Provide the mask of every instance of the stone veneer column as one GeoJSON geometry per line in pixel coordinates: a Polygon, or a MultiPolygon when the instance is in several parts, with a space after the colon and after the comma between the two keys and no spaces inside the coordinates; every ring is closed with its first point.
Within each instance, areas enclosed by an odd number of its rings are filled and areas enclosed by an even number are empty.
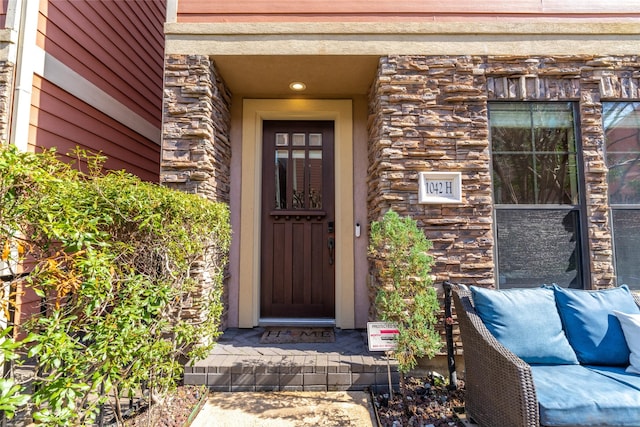
{"type": "Polygon", "coordinates": [[[581,74],[580,113],[581,119],[580,126],[585,174],[586,210],[588,221],[589,255],[592,283],[593,287],[600,288],[613,286],[615,282],[612,233],[608,195],[607,169],[604,150],[605,140],[602,118],[602,111],[600,87],[600,77],[589,67],[597,65],[597,61],[586,61],[589,66],[581,74]]]}
{"type": "Polygon", "coordinates": [[[13,80],[15,65],[12,63],[5,61],[0,63],[0,144],[4,144],[8,142],[10,126],[9,120],[13,97],[12,96],[14,88],[14,80],[13,80]]]}
{"type": "Polygon", "coordinates": [[[581,125],[583,144],[590,148],[589,154],[585,151],[585,161],[588,165],[587,185],[589,190],[587,195],[591,197],[588,201],[587,206],[590,223],[589,235],[590,239],[591,265],[594,286],[600,287],[611,286],[615,281],[613,262],[613,248],[610,214],[607,190],[607,170],[604,154],[605,141],[602,116],[602,101],[637,101],[640,97],[640,57],[635,56],[627,57],[597,57],[587,61],[582,73],[583,86],[580,106],[582,117],[581,125]]]}
{"type": "Polygon", "coordinates": [[[219,76],[212,61],[207,56],[191,55],[169,55],[165,61],[165,75],[163,136],[160,180],[163,184],[173,188],[192,193],[200,194],[212,200],[229,202],[229,184],[231,151],[229,139],[231,94],[219,76]]]}
{"type": "MultiPolygon", "coordinates": [[[[165,81],[163,115],[163,134],[160,179],[162,184],[175,189],[200,195],[214,201],[229,202],[231,149],[229,140],[231,95],[225,84],[219,76],[214,64],[207,56],[193,55],[170,55],[165,58],[165,81]]],[[[203,303],[214,285],[211,279],[212,269],[217,263],[211,257],[215,257],[219,254],[204,254],[204,258],[193,269],[193,277],[201,284],[192,301],[191,306],[186,308],[187,315],[196,318],[202,316],[203,303]]],[[[228,310],[228,293],[225,285],[223,294],[224,312],[222,321],[224,327],[228,310]]]]}
{"type": "MultiPolygon", "coordinates": [[[[10,125],[9,120],[12,103],[12,96],[14,83],[13,78],[15,65],[7,61],[2,61],[0,64],[0,147],[8,144],[10,125]]],[[[6,303],[11,298],[9,286],[2,286],[0,289],[0,298],[6,303]]],[[[7,319],[4,310],[0,313],[0,325],[6,325],[7,319]]],[[[0,261],[0,272],[6,274],[7,265],[2,261],[0,261]]]]}
{"type": "Polygon", "coordinates": [[[492,285],[494,280],[491,183],[487,115],[486,81],[481,58],[468,56],[454,57],[392,56],[381,58],[377,77],[370,92],[369,195],[368,201],[369,221],[377,220],[390,208],[402,215],[408,215],[415,219],[434,245],[432,252],[436,263],[432,271],[437,283],[447,279],[457,283],[492,285]],[[418,172],[433,171],[462,172],[462,204],[427,205],[418,203],[418,172]]]}

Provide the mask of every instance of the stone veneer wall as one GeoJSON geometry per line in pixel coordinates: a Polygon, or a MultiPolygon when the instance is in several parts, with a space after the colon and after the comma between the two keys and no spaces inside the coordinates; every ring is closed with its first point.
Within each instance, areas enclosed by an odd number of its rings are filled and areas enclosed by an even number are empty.
{"type": "Polygon", "coordinates": [[[12,104],[12,97],[14,82],[14,72],[15,66],[12,62],[4,61],[0,63],[0,143],[5,143],[8,141],[10,128],[10,115],[12,104]]]}
{"type": "Polygon", "coordinates": [[[391,56],[381,58],[377,77],[370,92],[369,197],[369,221],[377,220],[389,208],[415,218],[434,244],[433,254],[436,261],[433,271],[436,281],[450,280],[454,282],[487,286],[495,285],[493,219],[487,102],[494,100],[530,101],[574,101],[579,103],[579,126],[584,164],[586,208],[591,286],[595,288],[615,285],[605,162],[601,100],[640,100],[640,62],[638,57],[598,57],[581,55],[560,57],[422,56],[391,56]],[[419,171],[458,171],[462,173],[463,203],[458,205],[420,205],[417,198],[419,171]]]}
{"type": "MultiPolygon", "coordinates": [[[[175,189],[200,195],[214,201],[229,202],[231,149],[229,139],[231,94],[219,75],[213,63],[208,56],[192,55],[170,55],[165,58],[165,72],[163,108],[163,133],[160,178],[162,184],[175,189]]],[[[194,297],[191,307],[187,309],[189,315],[195,318],[202,314],[199,301],[208,296],[212,286],[210,269],[215,268],[217,261],[206,257],[193,270],[194,276],[202,286],[194,297]]],[[[228,311],[228,293],[225,285],[223,300],[225,308],[223,318],[223,328],[226,324],[226,315],[228,311]]],[[[214,258],[219,254],[208,254],[214,258]]]]}
{"type": "Polygon", "coordinates": [[[160,180],[164,185],[192,193],[200,194],[212,200],[229,202],[229,184],[231,151],[229,139],[231,94],[217,72],[214,64],[207,56],[191,55],[169,55],[165,60],[164,116],[161,169],[160,180]]]}
{"type": "Polygon", "coordinates": [[[463,57],[389,56],[381,58],[378,75],[370,93],[369,194],[368,201],[369,221],[378,220],[389,207],[402,215],[409,215],[418,222],[434,245],[432,252],[436,261],[433,271],[437,282],[448,280],[458,283],[493,285],[493,248],[490,163],[487,120],[486,76],[483,71],[481,58],[463,57]],[[418,173],[422,171],[458,171],[462,172],[463,205],[418,205],[418,173]]]}
{"type": "MultiPolygon", "coordinates": [[[[7,144],[9,139],[10,121],[9,123],[12,100],[13,87],[14,83],[13,77],[15,68],[14,64],[7,61],[1,61],[0,64],[0,146],[7,144]]],[[[10,298],[10,291],[9,286],[3,286],[0,289],[0,299],[7,300],[10,298]]],[[[7,318],[3,309],[0,315],[0,326],[6,326],[7,318]]],[[[0,260],[0,273],[6,274],[7,264],[0,260]]]]}

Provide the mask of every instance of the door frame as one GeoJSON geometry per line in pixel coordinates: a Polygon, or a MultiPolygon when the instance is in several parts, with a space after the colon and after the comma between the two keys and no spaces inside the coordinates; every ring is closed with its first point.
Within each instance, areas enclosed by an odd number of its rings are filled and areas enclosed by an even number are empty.
{"type": "Polygon", "coordinates": [[[240,205],[240,258],[238,312],[239,327],[246,328],[257,326],[259,321],[260,289],[261,208],[262,169],[262,120],[331,120],[335,122],[334,144],[335,192],[335,228],[336,232],[335,265],[335,300],[336,326],[343,329],[355,328],[354,279],[354,254],[353,157],[353,123],[352,100],[268,99],[243,99],[241,196],[240,205]]]}

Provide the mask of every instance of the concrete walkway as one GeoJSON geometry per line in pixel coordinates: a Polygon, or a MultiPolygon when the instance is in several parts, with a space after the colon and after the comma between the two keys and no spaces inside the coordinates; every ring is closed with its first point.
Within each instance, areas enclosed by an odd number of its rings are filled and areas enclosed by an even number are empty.
{"type": "Polygon", "coordinates": [[[376,425],[374,413],[368,392],[350,391],[322,392],[254,392],[214,393],[205,404],[191,426],[194,427],[340,427],[371,427],[376,425]]]}

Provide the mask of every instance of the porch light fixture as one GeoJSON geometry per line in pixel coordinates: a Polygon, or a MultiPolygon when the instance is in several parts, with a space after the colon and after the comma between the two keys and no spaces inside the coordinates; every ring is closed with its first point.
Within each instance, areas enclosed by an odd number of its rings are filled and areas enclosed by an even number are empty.
{"type": "Polygon", "coordinates": [[[306,89],[306,85],[302,82],[296,82],[291,82],[289,86],[290,89],[294,91],[303,91],[306,89]]]}

